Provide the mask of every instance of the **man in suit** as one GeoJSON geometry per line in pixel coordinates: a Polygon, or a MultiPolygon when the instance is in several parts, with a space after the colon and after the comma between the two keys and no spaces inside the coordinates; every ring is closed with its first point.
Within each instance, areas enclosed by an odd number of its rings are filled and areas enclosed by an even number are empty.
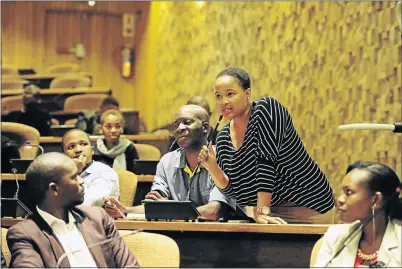
{"type": "Polygon", "coordinates": [[[84,199],[83,179],[78,175],[78,169],[74,162],[62,153],[53,152],[38,156],[27,169],[26,180],[35,201],[36,209],[29,219],[20,222],[10,228],[7,234],[7,241],[11,254],[10,267],[56,267],[59,259],[65,253],[71,253],[61,261],[60,267],[139,267],[138,262],[122,239],[118,237],[118,231],[111,217],[100,207],[88,207],[80,205],[84,199]],[[87,249],[90,245],[111,238],[117,238],[109,243],[87,249]],[[72,254],[73,250],[81,250],[72,254]]]}

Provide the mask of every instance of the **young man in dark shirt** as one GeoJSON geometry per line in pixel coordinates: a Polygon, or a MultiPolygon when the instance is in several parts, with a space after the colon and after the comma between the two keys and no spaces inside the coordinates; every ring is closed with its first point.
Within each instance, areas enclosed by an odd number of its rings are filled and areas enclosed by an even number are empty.
{"type": "Polygon", "coordinates": [[[24,108],[18,111],[12,111],[5,116],[4,121],[10,122],[14,122],[23,124],[28,125],[37,129],[41,136],[51,136],[51,118],[50,114],[39,106],[40,94],[40,88],[34,85],[29,85],[24,89],[23,96],[23,100],[24,108]]]}

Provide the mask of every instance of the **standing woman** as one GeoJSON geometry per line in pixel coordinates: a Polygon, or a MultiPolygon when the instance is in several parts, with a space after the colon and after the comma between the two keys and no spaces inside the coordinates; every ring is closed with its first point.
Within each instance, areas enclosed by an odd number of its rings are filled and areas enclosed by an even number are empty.
{"type": "Polygon", "coordinates": [[[282,218],[289,216],[288,221],[309,223],[311,217],[328,212],[334,207],[333,192],[324,174],[308,154],[293,125],[290,114],[283,105],[273,98],[265,97],[250,103],[251,88],[249,73],[239,68],[229,67],[224,69],[217,75],[214,86],[216,102],[222,115],[230,121],[219,134],[217,139],[216,156],[213,150],[204,146],[199,155],[199,160],[209,172],[217,186],[224,194],[234,196],[239,206],[254,206],[254,218],[257,223],[273,223],[277,224],[286,223],[282,218]],[[271,214],[271,206],[283,205],[286,213],[281,215],[273,206],[271,214]]]}

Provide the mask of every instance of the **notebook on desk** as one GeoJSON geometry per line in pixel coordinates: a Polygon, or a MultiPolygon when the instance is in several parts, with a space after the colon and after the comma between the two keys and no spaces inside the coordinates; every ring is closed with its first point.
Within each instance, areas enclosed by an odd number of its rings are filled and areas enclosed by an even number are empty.
{"type": "Polygon", "coordinates": [[[200,215],[194,204],[190,201],[185,201],[163,200],[143,200],[142,203],[144,204],[145,212],[145,218],[148,220],[183,220],[185,221],[196,220],[200,215]]]}
{"type": "Polygon", "coordinates": [[[30,164],[32,163],[33,159],[10,159],[10,164],[11,162],[12,169],[16,169],[16,174],[25,174],[30,164]]]}

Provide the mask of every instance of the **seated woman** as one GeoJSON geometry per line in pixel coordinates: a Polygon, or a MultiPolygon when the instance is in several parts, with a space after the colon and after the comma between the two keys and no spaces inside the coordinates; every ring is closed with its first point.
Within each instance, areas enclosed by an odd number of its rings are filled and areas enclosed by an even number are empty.
{"type": "Polygon", "coordinates": [[[358,161],[350,165],[347,169],[347,173],[342,182],[343,193],[338,199],[338,209],[343,222],[347,223],[330,227],[323,237],[323,242],[317,257],[315,267],[367,267],[371,266],[402,267],[401,259],[402,201],[400,194],[402,184],[394,171],[387,166],[379,163],[358,161]]]}
{"type": "Polygon", "coordinates": [[[94,147],[94,159],[104,163],[113,168],[121,168],[133,172],[134,160],[139,158],[133,142],[125,138],[121,137],[124,127],[124,120],[122,114],[117,110],[111,109],[104,112],[101,116],[100,122],[101,126],[100,130],[104,136],[104,139],[98,139],[94,147]]]}

